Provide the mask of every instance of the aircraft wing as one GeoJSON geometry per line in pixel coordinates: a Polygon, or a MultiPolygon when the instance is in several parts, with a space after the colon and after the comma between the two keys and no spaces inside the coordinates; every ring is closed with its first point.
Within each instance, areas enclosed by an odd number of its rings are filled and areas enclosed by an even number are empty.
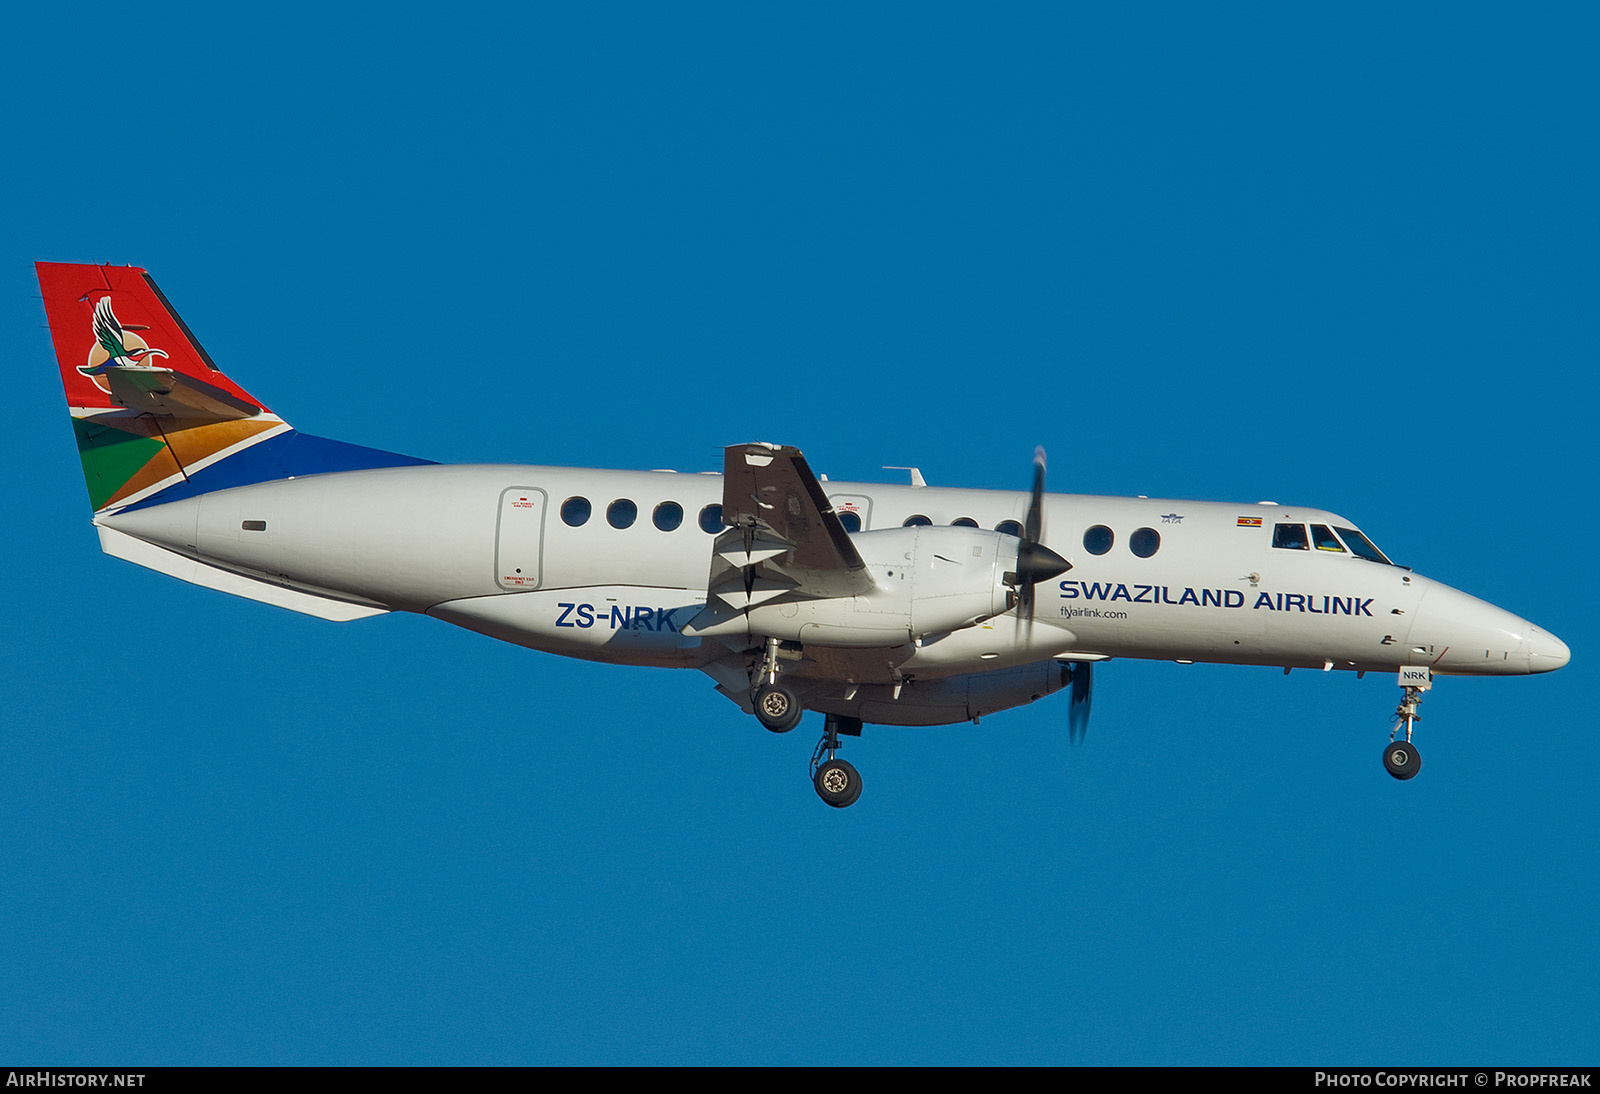
{"type": "Polygon", "coordinates": [[[684,628],[684,634],[705,636],[743,634],[745,613],[753,606],[783,599],[811,599],[853,596],[869,590],[874,585],[865,565],[799,449],[754,442],[725,449],[723,520],[729,527],[716,537],[708,585],[708,607],[684,628]]]}

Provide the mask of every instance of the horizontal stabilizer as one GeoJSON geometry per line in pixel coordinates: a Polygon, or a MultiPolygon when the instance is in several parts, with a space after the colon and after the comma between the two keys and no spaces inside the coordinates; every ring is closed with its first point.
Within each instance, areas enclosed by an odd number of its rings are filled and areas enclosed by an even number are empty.
{"type": "Polygon", "coordinates": [[[132,365],[106,367],[102,373],[109,382],[111,401],[136,412],[165,415],[175,418],[211,421],[227,421],[254,417],[262,412],[262,408],[217,386],[168,368],[132,365]]]}

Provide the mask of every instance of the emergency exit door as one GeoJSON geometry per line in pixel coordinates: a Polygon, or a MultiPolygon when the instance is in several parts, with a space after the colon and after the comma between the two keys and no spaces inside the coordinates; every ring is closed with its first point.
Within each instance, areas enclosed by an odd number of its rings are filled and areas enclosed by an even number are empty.
{"type": "Polygon", "coordinates": [[[538,588],[541,582],[543,520],[546,507],[546,493],[539,488],[513,487],[501,493],[497,525],[496,580],[501,588],[511,590],[538,588]]]}

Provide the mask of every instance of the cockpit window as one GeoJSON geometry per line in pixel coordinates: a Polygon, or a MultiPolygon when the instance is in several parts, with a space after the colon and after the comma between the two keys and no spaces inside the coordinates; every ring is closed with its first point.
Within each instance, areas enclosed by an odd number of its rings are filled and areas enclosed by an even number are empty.
{"type": "Polygon", "coordinates": [[[1311,531],[1313,540],[1316,550],[1323,551],[1344,553],[1344,547],[1334,535],[1330,528],[1324,525],[1312,524],[1311,531]]]}
{"type": "Polygon", "coordinates": [[[1394,564],[1360,532],[1354,529],[1337,526],[1336,531],[1353,554],[1367,560],[1389,565],[1394,564]]]}
{"type": "Polygon", "coordinates": [[[1309,549],[1309,545],[1304,524],[1291,524],[1281,523],[1275,525],[1273,540],[1273,548],[1304,550],[1309,549]]]}

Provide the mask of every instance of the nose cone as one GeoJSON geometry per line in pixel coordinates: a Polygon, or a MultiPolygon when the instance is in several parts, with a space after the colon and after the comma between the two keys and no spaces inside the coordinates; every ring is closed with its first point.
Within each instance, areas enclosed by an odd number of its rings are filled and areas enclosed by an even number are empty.
{"type": "Polygon", "coordinates": [[[1537,627],[1531,627],[1529,639],[1529,672],[1536,673],[1554,671],[1567,665],[1570,659],[1570,650],[1564,642],[1554,635],[1537,627]]]}
{"type": "Polygon", "coordinates": [[[1566,665],[1571,655],[1566,645],[1550,633],[1509,612],[1437,582],[1413,576],[1413,582],[1424,582],[1424,595],[1415,613],[1408,644],[1416,664],[1429,663],[1436,673],[1448,675],[1521,675],[1553,671],[1566,665]]]}

